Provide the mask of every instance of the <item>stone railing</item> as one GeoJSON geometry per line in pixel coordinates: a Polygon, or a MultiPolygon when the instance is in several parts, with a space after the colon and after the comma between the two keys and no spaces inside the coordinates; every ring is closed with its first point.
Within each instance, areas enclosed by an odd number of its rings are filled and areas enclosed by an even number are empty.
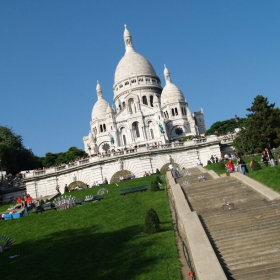
{"type": "Polygon", "coordinates": [[[124,156],[131,154],[137,154],[168,149],[178,149],[182,147],[188,147],[201,144],[207,142],[222,141],[216,137],[211,137],[209,138],[205,138],[192,140],[184,142],[177,142],[169,143],[158,145],[152,145],[148,147],[142,146],[137,148],[124,150],[124,149],[105,154],[95,155],[85,159],[78,161],[73,162],[55,167],[42,169],[43,170],[37,170],[29,171],[29,173],[25,173],[25,179],[27,179],[48,174],[50,174],[61,171],[74,168],[91,163],[103,161],[112,158],[116,157],[116,158],[124,156]]]}

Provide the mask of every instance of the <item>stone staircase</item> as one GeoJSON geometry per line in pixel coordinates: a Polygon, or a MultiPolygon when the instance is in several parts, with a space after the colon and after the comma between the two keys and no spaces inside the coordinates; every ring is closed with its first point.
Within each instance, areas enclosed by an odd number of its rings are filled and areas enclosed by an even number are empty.
{"type": "Polygon", "coordinates": [[[176,180],[181,185],[185,193],[191,209],[197,212],[204,228],[226,274],[229,279],[240,279],[244,280],[251,279],[280,279],[280,201],[269,201],[265,199],[246,185],[230,177],[216,179],[212,179],[207,173],[202,173],[198,168],[188,169],[188,173],[184,170],[180,173],[184,176],[176,180]],[[224,204],[223,199],[234,204],[234,208],[225,207],[223,211],[220,207],[224,204]],[[205,182],[198,179],[200,175],[204,175],[205,182]]]}

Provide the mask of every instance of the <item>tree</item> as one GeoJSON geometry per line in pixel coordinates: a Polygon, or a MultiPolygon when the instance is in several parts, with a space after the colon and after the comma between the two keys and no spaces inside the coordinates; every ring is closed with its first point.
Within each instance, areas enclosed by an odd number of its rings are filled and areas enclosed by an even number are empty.
{"type": "Polygon", "coordinates": [[[87,155],[84,151],[75,147],[70,147],[67,152],[53,153],[48,152],[45,156],[42,161],[43,162],[43,166],[48,167],[54,166],[60,164],[66,163],[74,161],[78,158],[86,157],[87,155]]]}
{"type": "Polygon", "coordinates": [[[6,170],[7,172],[16,173],[22,170],[26,170],[33,169],[41,166],[41,161],[39,157],[34,156],[31,150],[24,148],[22,137],[19,135],[15,134],[11,128],[0,126],[0,151],[1,163],[3,170],[6,170]]]}
{"type": "Polygon", "coordinates": [[[237,137],[234,140],[234,146],[237,150],[242,151],[242,142],[247,154],[250,154],[260,152],[266,147],[270,149],[279,146],[280,140],[280,129],[279,125],[280,121],[280,112],[279,108],[274,108],[275,103],[269,105],[268,99],[261,95],[255,97],[251,107],[246,109],[246,110],[250,112],[247,116],[247,119],[244,125],[244,129],[239,132],[237,137]]]}
{"type": "MultiPolygon", "coordinates": [[[[234,118],[228,120],[215,122],[215,123],[211,125],[211,126],[205,133],[205,135],[215,135],[213,134],[220,135],[224,135],[228,133],[234,132],[234,130],[238,127],[234,118]]],[[[239,121],[239,125],[242,127],[246,120],[245,118],[241,118],[239,121]]]]}

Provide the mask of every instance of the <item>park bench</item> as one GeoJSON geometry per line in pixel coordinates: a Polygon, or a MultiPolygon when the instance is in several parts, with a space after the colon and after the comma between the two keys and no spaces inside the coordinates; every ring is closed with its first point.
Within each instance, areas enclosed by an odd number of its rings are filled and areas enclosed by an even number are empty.
{"type": "Polygon", "coordinates": [[[83,205],[81,204],[85,202],[99,201],[104,198],[104,195],[96,195],[89,198],[87,198],[77,199],[75,202],[75,204],[83,205]]]}
{"type": "Polygon", "coordinates": [[[143,186],[139,186],[125,189],[120,190],[120,195],[125,195],[130,193],[139,192],[147,191],[148,190],[148,186],[146,185],[141,185],[143,186]]]}

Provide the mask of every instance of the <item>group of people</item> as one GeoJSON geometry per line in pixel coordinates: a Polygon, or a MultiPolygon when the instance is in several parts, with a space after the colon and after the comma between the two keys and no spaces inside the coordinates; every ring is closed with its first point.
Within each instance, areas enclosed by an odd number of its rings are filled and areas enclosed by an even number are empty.
{"type": "Polygon", "coordinates": [[[262,153],[261,157],[261,161],[264,163],[265,167],[268,167],[269,162],[272,167],[276,165],[274,164],[280,164],[280,153],[278,156],[277,160],[275,161],[273,154],[268,148],[265,148],[262,153]]]}
{"type": "Polygon", "coordinates": [[[136,177],[134,173],[129,174],[131,175],[121,176],[119,177],[119,181],[121,181],[133,179],[136,177]]]}
{"type": "Polygon", "coordinates": [[[19,205],[20,203],[23,208],[24,206],[24,213],[27,217],[28,215],[28,207],[34,207],[35,205],[34,201],[33,203],[33,198],[28,194],[21,197],[17,197],[17,200],[16,200],[19,205]]]}
{"type": "Polygon", "coordinates": [[[228,173],[231,173],[238,170],[238,167],[240,167],[241,173],[245,175],[248,171],[245,161],[242,159],[241,155],[237,152],[235,156],[237,158],[237,162],[236,167],[234,164],[232,160],[232,157],[228,157],[228,160],[226,164],[225,165],[226,169],[228,173]]]}

